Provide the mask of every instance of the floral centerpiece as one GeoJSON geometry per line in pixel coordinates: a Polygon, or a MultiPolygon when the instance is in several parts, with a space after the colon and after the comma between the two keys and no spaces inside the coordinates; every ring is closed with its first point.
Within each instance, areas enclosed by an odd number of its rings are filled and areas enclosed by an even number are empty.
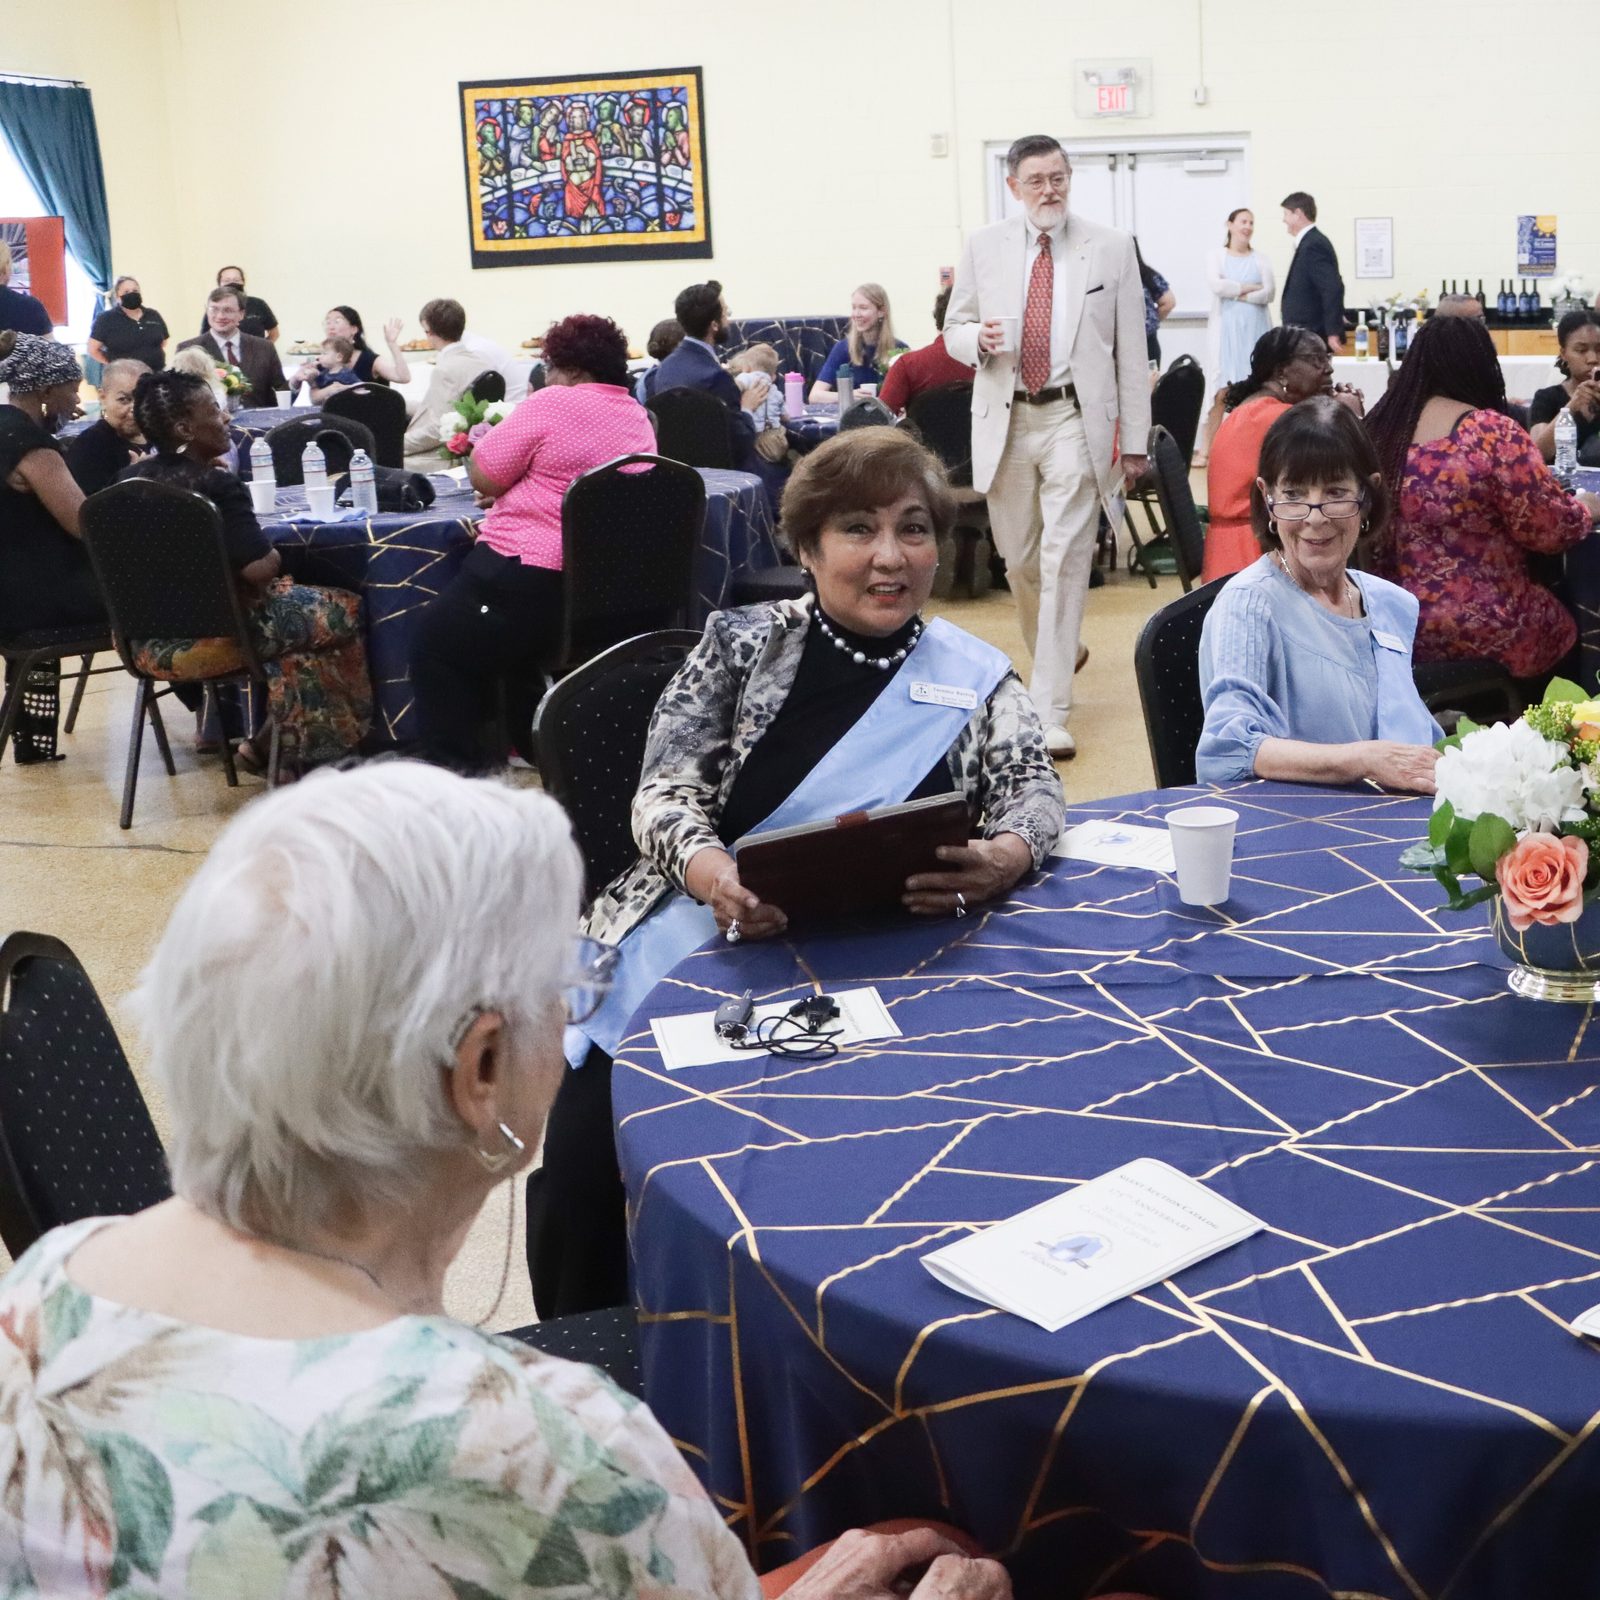
{"type": "Polygon", "coordinates": [[[496,424],[509,414],[511,408],[504,400],[480,401],[464,393],[443,416],[440,421],[441,455],[453,462],[463,462],[496,424]]]}
{"type": "Polygon", "coordinates": [[[1502,948],[1515,964],[1510,987],[1532,997],[1591,1000],[1600,997],[1600,908],[1589,914],[1600,893],[1600,707],[1572,681],[1553,679],[1543,701],[1514,722],[1482,728],[1463,718],[1453,736],[1443,741],[1435,774],[1436,798],[1426,843],[1413,846],[1400,858],[1406,867],[1432,873],[1447,893],[1447,909],[1457,912],[1490,900],[1492,929],[1502,948]],[[1480,882],[1468,888],[1461,880],[1474,877],[1480,882]]]}
{"type": "Polygon", "coordinates": [[[230,411],[237,411],[242,405],[252,386],[239,367],[223,362],[215,364],[216,380],[220,386],[225,403],[230,411]]]}

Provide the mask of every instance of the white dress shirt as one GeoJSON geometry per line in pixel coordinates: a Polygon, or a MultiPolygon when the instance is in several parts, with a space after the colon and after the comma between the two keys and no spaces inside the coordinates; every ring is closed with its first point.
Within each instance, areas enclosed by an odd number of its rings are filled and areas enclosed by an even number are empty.
{"type": "MultiPolygon", "coordinates": [[[[1066,324],[1066,220],[1049,232],[1053,275],[1050,369],[1044,388],[1055,388],[1071,382],[1070,345],[1066,324]]],[[[1029,223],[1025,223],[1026,244],[1024,252],[1018,330],[1019,389],[1021,387],[1020,356],[1022,333],[1026,317],[1028,290],[1042,234],[1029,223]]]]}

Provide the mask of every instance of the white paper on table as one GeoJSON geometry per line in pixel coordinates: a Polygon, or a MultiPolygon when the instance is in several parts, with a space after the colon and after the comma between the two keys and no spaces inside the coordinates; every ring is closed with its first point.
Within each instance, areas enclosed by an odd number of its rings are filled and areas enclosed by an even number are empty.
{"type": "Polygon", "coordinates": [[[946,1286],[1031,1321],[1052,1333],[1118,1300],[1164,1280],[1262,1230],[1261,1221],[1164,1162],[1141,1157],[994,1226],[922,1257],[924,1266],[946,1286]]]}
{"type": "Polygon", "coordinates": [[[1585,1311],[1575,1318],[1570,1325],[1573,1331],[1581,1336],[1600,1338],[1600,1304],[1585,1311]]]}
{"type": "MultiPolygon", "coordinates": [[[[650,1026],[667,1070],[746,1059],[760,1051],[734,1049],[714,1032],[714,1010],[653,1019],[650,1026]]],[[[840,1029],[833,1042],[840,1047],[870,1040],[901,1036],[875,987],[867,986],[832,993],[831,997],[839,1004],[840,1016],[826,1026],[840,1029]]],[[[751,1029],[766,1017],[785,1014],[795,1002],[793,998],[756,1007],[751,1018],[751,1029]]]]}
{"type": "Polygon", "coordinates": [[[1059,839],[1052,852],[1056,856],[1118,866],[1127,866],[1165,873],[1175,873],[1176,865],[1169,832],[1164,828],[1152,828],[1097,819],[1079,824],[1067,830],[1059,839]]]}

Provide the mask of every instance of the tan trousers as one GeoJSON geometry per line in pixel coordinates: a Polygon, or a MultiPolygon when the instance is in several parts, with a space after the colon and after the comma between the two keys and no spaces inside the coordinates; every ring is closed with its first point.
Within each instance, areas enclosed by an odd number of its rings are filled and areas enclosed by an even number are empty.
{"type": "Polygon", "coordinates": [[[1100,495],[1077,403],[1065,399],[1041,406],[1013,403],[1008,438],[986,499],[996,546],[1005,561],[1026,644],[1034,660],[1028,690],[1044,725],[1065,725],[1071,710],[1074,669],[1099,520],[1100,495]]]}

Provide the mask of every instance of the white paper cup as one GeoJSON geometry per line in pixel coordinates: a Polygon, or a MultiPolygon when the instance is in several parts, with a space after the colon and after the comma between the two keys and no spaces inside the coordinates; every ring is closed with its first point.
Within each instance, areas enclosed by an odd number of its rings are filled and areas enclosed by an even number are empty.
{"type": "Polygon", "coordinates": [[[859,384],[854,391],[857,398],[867,398],[876,397],[879,387],[875,384],[859,384]]]}
{"type": "Polygon", "coordinates": [[[274,391],[275,404],[278,409],[289,409],[291,405],[291,391],[287,390],[274,391]]]}
{"type": "Polygon", "coordinates": [[[1019,317],[1002,317],[997,319],[1001,323],[1002,333],[1002,340],[998,350],[1002,353],[1017,351],[1018,345],[1019,317]]]}
{"type": "Polygon", "coordinates": [[[335,491],[332,485],[320,487],[307,487],[306,493],[310,514],[313,518],[324,519],[331,517],[335,503],[335,491]]]}
{"type": "Polygon", "coordinates": [[[1238,812],[1222,806],[1200,805],[1171,810],[1166,817],[1176,865],[1180,900],[1188,905],[1213,906],[1228,900],[1238,812]]]}
{"type": "Polygon", "coordinates": [[[276,486],[274,482],[252,480],[248,485],[253,508],[257,515],[271,514],[275,509],[276,499],[276,486]]]}

